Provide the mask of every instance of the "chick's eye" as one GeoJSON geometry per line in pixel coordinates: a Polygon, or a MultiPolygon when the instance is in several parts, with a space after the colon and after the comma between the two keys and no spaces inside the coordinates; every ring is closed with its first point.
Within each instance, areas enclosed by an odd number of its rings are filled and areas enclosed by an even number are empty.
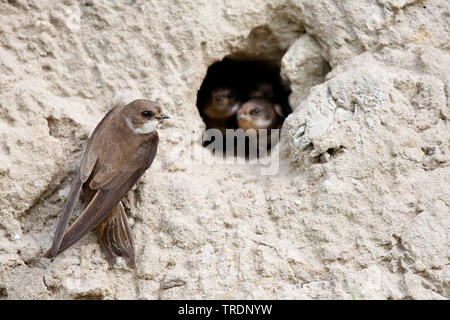
{"type": "Polygon", "coordinates": [[[250,114],[255,115],[259,114],[261,111],[261,109],[257,108],[252,110],[251,109],[250,114]]]}
{"type": "Polygon", "coordinates": [[[150,111],[144,111],[140,114],[143,116],[147,118],[151,118],[149,117],[153,116],[153,113],[150,111]]]}

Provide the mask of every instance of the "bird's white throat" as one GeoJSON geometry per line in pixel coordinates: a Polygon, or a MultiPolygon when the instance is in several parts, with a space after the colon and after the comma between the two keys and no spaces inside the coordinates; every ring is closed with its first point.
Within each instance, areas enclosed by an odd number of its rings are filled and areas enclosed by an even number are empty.
{"type": "Polygon", "coordinates": [[[131,130],[137,134],[148,134],[156,130],[158,125],[158,120],[155,119],[155,120],[148,121],[141,126],[139,127],[135,127],[128,118],[125,118],[126,123],[127,125],[131,130]]]}

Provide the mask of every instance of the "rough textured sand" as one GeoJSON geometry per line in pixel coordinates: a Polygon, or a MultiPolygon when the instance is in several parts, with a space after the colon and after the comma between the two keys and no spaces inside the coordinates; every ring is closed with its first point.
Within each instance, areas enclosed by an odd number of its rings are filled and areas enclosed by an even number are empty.
{"type": "MultiPolygon", "coordinates": [[[[90,298],[119,299],[219,299],[351,299],[350,289],[358,299],[449,299],[450,293],[449,239],[450,235],[450,69],[450,3],[442,0],[295,1],[267,0],[238,1],[224,0],[152,1],[65,1],[1,0],[0,13],[0,299],[67,299],[90,298]],[[128,270],[122,260],[112,269],[108,269],[93,233],[51,262],[41,256],[50,245],[57,218],[64,204],[87,138],[105,113],[114,106],[140,97],[157,100],[172,118],[160,131],[160,146],[154,163],[125,201],[138,252],[136,271],[128,270]],[[188,148],[199,146],[204,125],[196,107],[196,96],[209,66],[227,56],[237,59],[259,59],[280,64],[282,77],[290,83],[292,113],[284,123],[280,147],[281,161],[278,175],[261,176],[258,165],[210,164],[189,157],[188,148]]],[[[76,215],[84,208],[81,202],[76,208],[76,215]]]]}

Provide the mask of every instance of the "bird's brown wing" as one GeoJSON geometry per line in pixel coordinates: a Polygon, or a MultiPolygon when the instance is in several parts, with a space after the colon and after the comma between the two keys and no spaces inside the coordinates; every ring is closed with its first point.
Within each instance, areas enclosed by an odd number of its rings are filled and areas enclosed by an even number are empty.
{"type": "Polygon", "coordinates": [[[80,178],[83,183],[86,182],[91,175],[98,159],[100,154],[104,152],[103,148],[100,147],[108,143],[104,140],[109,138],[107,134],[102,133],[105,129],[103,123],[109,119],[114,113],[120,111],[116,108],[114,108],[109,111],[97,126],[91,136],[86,147],[80,166],[80,178]]]}
{"type": "Polygon", "coordinates": [[[50,258],[55,256],[58,252],[64,233],[74,209],[75,204],[81,189],[82,185],[88,178],[91,174],[98,158],[98,150],[91,147],[98,142],[99,138],[98,132],[102,130],[102,125],[113,113],[113,111],[117,109],[111,109],[94,130],[89,140],[83,155],[80,167],[72,184],[66,203],[58,220],[57,226],[51,248],[44,255],[45,257],[50,258]]]}
{"type": "Polygon", "coordinates": [[[52,246],[45,254],[44,256],[48,258],[54,257],[57,253],[59,249],[65,230],[67,226],[72,213],[82,185],[80,178],[80,172],[81,171],[77,170],[77,174],[72,184],[66,203],[60,216],[57,225],[52,246]]]}
{"type": "Polygon", "coordinates": [[[67,249],[90,231],[102,221],[111,211],[118,202],[122,199],[151,164],[156,154],[158,141],[157,136],[156,139],[150,139],[138,147],[136,151],[130,159],[118,169],[116,175],[110,180],[103,185],[99,185],[99,189],[92,200],[83,212],[69,228],[63,236],[59,249],[55,255],[67,249]]]}

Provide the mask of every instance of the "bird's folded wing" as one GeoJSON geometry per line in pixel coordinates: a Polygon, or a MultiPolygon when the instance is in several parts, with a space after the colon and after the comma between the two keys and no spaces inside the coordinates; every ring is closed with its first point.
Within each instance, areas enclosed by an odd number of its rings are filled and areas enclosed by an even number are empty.
{"type": "Polygon", "coordinates": [[[108,143],[104,140],[109,138],[107,134],[101,132],[106,129],[101,125],[105,122],[113,115],[115,109],[111,109],[106,115],[100,122],[95,129],[92,134],[87,144],[80,166],[80,176],[82,183],[86,182],[91,175],[97,162],[99,155],[105,152],[102,147],[108,143]]]}
{"type": "Polygon", "coordinates": [[[64,235],[60,245],[59,249],[55,255],[63,251],[71,246],[99,224],[111,211],[118,202],[122,199],[151,164],[156,154],[157,147],[157,143],[145,143],[138,148],[133,156],[123,165],[116,171],[116,175],[111,179],[99,184],[99,189],[92,200],[83,212],[69,228],[64,235]]]}
{"type": "Polygon", "coordinates": [[[68,198],[61,214],[59,218],[53,242],[51,247],[44,256],[50,258],[55,256],[58,252],[64,233],[69,221],[71,216],[82,185],[80,178],[80,172],[81,171],[77,170],[77,174],[73,182],[69,193],[68,198]]]}
{"type": "Polygon", "coordinates": [[[98,158],[97,153],[90,150],[92,146],[98,139],[98,133],[101,128],[102,123],[113,114],[112,109],[101,121],[97,126],[91,136],[87,144],[81,163],[80,167],[77,171],[77,174],[74,180],[64,208],[59,218],[54,238],[51,247],[44,255],[45,257],[50,258],[54,257],[58,253],[61,242],[66,228],[73,212],[74,207],[83,183],[86,181],[91,174],[98,158]]]}
{"type": "Polygon", "coordinates": [[[111,211],[114,207],[127,193],[145,170],[140,170],[133,173],[120,185],[116,188],[107,190],[101,189],[99,190],[84,211],[78,218],[69,228],[64,235],[59,248],[58,253],[67,249],[98,225],[111,211]]]}

